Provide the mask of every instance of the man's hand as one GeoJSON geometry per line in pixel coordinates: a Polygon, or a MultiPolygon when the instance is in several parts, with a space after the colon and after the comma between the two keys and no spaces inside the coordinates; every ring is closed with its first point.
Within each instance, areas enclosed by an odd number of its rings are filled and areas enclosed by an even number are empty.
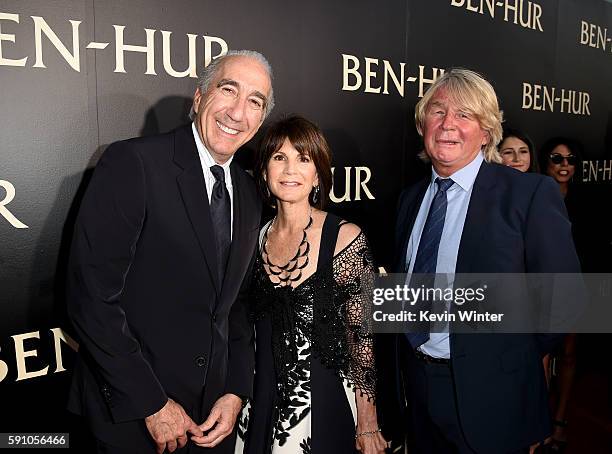
{"type": "Polygon", "coordinates": [[[228,393],[219,398],[215,403],[208,417],[198,428],[204,433],[214,427],[209,433],[203,436],[195,436],[191,438],[193,442],[202,447],[211,448],[217,445],[226,437],[232,433],[236,419],[242,408],[242,399],[236,395],[228,393]]]}
{"type": "Polygon", "coordinates": [[[187,415],[182,406],[168,398],[168,402],[156,413],[145,418],[145,422],[151,436],[156,444],[158,454],[162,454],[166,448],[170,452],[176,451],[178,445],[181,449],[188,442],[187,433],[188,432],[195,436],[202,436],[203,433],[194,421],[187,415]]]}

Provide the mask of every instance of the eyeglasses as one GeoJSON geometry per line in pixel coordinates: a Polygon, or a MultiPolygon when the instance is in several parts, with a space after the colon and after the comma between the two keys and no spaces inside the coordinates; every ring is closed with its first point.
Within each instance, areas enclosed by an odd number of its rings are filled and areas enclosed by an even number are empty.
{"type": "Polygon", "coordinates": [[[560,164],[565,160],[566,160],[568,165],[572,165],[572,166],[576,164],[577,159],[575,155],[569,155],[565,156],[559,153],[553,153],[549,155],[549,157],[550,161],[554,164],[560,164]]]}

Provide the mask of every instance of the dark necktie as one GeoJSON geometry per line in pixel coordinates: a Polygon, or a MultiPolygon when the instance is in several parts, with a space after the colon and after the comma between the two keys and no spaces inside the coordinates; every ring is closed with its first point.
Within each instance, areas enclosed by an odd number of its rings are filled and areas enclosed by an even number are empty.
{"type": "Polygon", "coordinates": [[[210,208],[212,221],[215,234],[219,274],[219,283],[222,283],[229,254],[231,239],[231,206],[229,194],[225,182],[225,174],[223,168],[217,164],[209,168],[216,180],[212,190],[210,208]]]}
{"type": "MultiPolygon", "coordinates": [[[[412,273],[427,275],[417,278],[413,276],[410,282],[410,287],[419,287],[422,285],[426,288],[433,286],[436,271],[438,251],[444,224],[447,207],[447,191],[454,183],[452,179],[442,179],[438,177],[435,181],[438,187],[430,207],[419,243],[416,257],[412,273]]],[[[423,332],[406,333],[406,336],[413,348],[417,348],[429,340],[429,331],[424,329],[423,332]]],[[[422,303],[419,307],[421,311],[426,309],[422,303]]]]}

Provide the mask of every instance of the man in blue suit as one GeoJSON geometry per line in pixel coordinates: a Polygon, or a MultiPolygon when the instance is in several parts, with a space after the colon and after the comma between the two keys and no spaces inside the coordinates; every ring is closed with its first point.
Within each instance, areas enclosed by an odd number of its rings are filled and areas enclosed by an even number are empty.
{"type": "MultiPolygon", "coordinates": [[[[502,136],[502,116],[493,87],[477,73],[463,69],[451,69],[436,81],[416,106],[416,126],[425,143],[421,158],[432,163],[432,172],[422,181],[404,191],[400,197],[396,235],[397,253],[396,272],[415,273],[579,273],[579,264],[572,240],[569,221],[557,187],[550,178],[534,174],[523,174],[511,168],[500,165],[496,147],[502,136]]],[[[529,452],[529,447],[550,435],[550,420],[547,408],[547,391],[541,358],[554,342],[551,336],[531,334],[461,334],[450,332],[398,335],[398,365],[402,378],[413,450],[418,453],[508,453],[529,452]]]]}

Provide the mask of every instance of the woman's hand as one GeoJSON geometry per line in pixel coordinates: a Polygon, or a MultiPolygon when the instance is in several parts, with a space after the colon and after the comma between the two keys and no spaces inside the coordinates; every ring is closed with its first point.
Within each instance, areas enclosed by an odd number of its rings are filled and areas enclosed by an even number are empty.
{"type": "Polygon", "coordinates": [[[356,438],[356,449],[363,454],[384,454],[385,450],[388,446],[387,442],[379,431],[378,432],[365,434],[361,435],[356,438]]]}
{"type": "Polygon", "coordinates": [[[381,432],[378,425],[376,408],[373,400],[368,400],[367,396],[356,390],[357,421],[356,432],[356,449],[363,454],[383,454],[388,445],[381,432]]]}

